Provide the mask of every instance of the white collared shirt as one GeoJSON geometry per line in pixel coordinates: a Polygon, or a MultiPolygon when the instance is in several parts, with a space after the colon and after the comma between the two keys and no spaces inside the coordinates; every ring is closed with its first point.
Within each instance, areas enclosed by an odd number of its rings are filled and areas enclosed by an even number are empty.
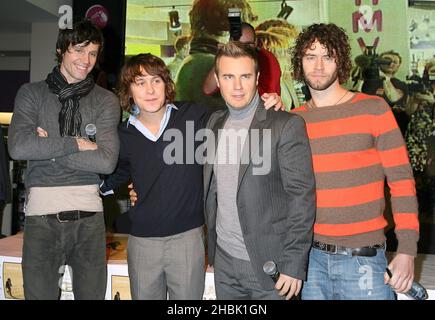
{"type": "Polygon", "coordinates": [[[130,124],[134,126],[139,131],[147,138],[152,141],[155,142],[159,139],[165,129],[166,128],[169,121],[172,109],[178,110],[178,108],[173,104],[167,104],[165,113],[161,121],[159,131],[156,136],[133,115],[130,115],[128,121],[127,126],[130,124]]]}

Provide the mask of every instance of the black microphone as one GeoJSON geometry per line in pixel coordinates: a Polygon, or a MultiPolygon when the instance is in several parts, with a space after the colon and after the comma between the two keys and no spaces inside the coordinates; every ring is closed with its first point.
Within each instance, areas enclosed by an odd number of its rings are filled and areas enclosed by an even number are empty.
{"type": "Polygon", "coordinates": [[[267,275],[271,277],[271,278],[275,283],[278,281],[280,274],[274,261],[267,261],[263,266],[263,270],[267,275]]]}
{"type": "MultiPolygon", "coordinates": [[[[275,284],[277,282],[280,276],[280,272],[278,270],[276,263],[273,261],[267,261],[263,266],[263,270],[265,273],[266,274],[271,277],[275,284]]],[[[291,297],[291,300],[300,300],[300,296],[297,296],[295,295],[291,297]]],[[[289,291],[284,294],[287,295],[290,290],[289,288],[289,291]]]]}
{"type": "Polygon", "coordinates": [[[89,140],[93,142],[96,142],[96,133],[97,129],[95,125],[96,124],[90,123],[88,124],[87,124],[85,128],[85,132],[89,140]]]}

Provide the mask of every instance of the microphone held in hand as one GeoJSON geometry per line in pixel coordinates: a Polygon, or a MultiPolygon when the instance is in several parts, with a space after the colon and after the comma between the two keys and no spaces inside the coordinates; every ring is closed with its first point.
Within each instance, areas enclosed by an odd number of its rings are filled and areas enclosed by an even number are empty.
{"type": "Polygon", "coordinates": [[[278,281],[280,274],[274,261],[267,261],[263,266],[263,270],[267,275],[271,277],[271,278],[275,283],[278,281]]]}
{"type": "MultiPolygon", "coordinates": [[[[280,276],[280,272],[278,270],[276,263],[273,261],[267,261],[263,266],[263,270],[265,274],[267,274],[274,282],[276,284],[280,276]]],[[[296,295],[295,295],[290,298],[292,300],[300,300],[300,297],[296,295]]],[[[285,294],[285,296],[289,293],[290,289],[289,287],[289,289],[285,294]]]]}
{"type": "Polygon", "coordinates": [[[95,125],[96,124],[90,123],[88,124],[87,124],[85,128],[85,132],[86,134],[88,139],[93,142],[96,142],[96,133],[97,129],[95,125]]]}
{"type": "MultiPolygon", "coordinates": [[[[415,281],[413,281],[410,290],[404,293],[407,296],[412,299],[417,300],[424,300],[428,299],[428,294],[426,289],[419,283],[415,281]]],[[[391,271],[389,268],[385,268],[387,273],[390,278],[393,276],[391,271]]]]}

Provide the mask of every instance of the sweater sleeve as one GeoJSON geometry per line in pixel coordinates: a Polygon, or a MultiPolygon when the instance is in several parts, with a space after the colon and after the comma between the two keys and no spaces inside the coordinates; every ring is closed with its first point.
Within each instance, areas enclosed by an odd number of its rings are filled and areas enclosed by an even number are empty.
{"type": "Polygon", "coordinates": [[[40,137],[37,135],[38,119],[39,115],[38,111],[40,103],[37,98],[34,91],[30,89],[29,84],[25,84],[19,90],[15,100],[14,111],[11,123],[8,130],[8,147],[11,157],[16,160],[46,160],[79,152],[77,143],[75,137],[40,137]]]}
{"type": "Polygon", "coordinates": [[[398,241],[398,248],[396,252],[416,256],[417,252],[417,244],[419,236],[418,206],[416,196],[415,183],[406,148],[404,141],[393,114],[388,106],[385,102],[380,100],[381,105],[379,114],[374,117],[374,122],[373,129],[375,137],[375,146],[380,158],[390,191],[393,216],[395,224],[395,231],[398,241]]]}
{"type": "Polygon", "coordinates": [[[120,118],[120,112],[119,101],[115,95],[111,93],[105,96],[105,97],[96,108],[100,110],[100,113],[96,120],[97,133],[96,134],[96,142],[98,146],[97,150],[91,151],[84,151],[58,158],[56,160],[65,166],[71,169],[85,171],[102,174],[111,174],[114,170],[118,159],[119,147],[119,142],[117,128],[120,118]]]}
{"type": "Polygon", "coordinates": [[[105,179],[102,186],[100,187],[100,191],[103,193],[117,188],[131,179],[130,161],[128,160],[126,148],[127,144],[122,137],[123,137],[121,132],[119,135],[121,143],[120,144],[120,149],[118,162],[115,171],[105,179]]]}

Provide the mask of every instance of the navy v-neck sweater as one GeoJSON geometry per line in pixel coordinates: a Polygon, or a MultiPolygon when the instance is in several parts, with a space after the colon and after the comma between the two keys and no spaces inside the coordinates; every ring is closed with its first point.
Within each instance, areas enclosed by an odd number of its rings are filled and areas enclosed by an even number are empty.
{"type": "MultiPolygon", "coordinates": [[[[117,188],[124,183],[131,180],[138,197],[136,204],[130,208],[129,215],[131,223],[131,235],[139,237],[162,237],[174,235],[196,228],[204,224],[203,203],[203,166],[195,161],[191,164],[186,164],[186,147],[192,143],[193,137],[187,135],[188,143],[186,143],[186,122],[191,121],[195,133],[205,127],[212,110],[192,103],[182,102],[174,102],[179,110],[172,109],[168,125],[163,133],[156,142],[151,141],[132,125],[127,125],[127,120],[119,125],[120,153],[117,169],[105,182],[101,190],[105,191],[117,188]],[[164,142],[163,137],[168,129],[177,129],[182,133],[183,139],[182,148],[178,149],[183,151],[183,164],[166,164],[164,160],[164,149],[170,144],[174,146],[173,140],[164,142]]],[[[203,142],[197,140],[194,144],[194,151],[203,142]]]]}

